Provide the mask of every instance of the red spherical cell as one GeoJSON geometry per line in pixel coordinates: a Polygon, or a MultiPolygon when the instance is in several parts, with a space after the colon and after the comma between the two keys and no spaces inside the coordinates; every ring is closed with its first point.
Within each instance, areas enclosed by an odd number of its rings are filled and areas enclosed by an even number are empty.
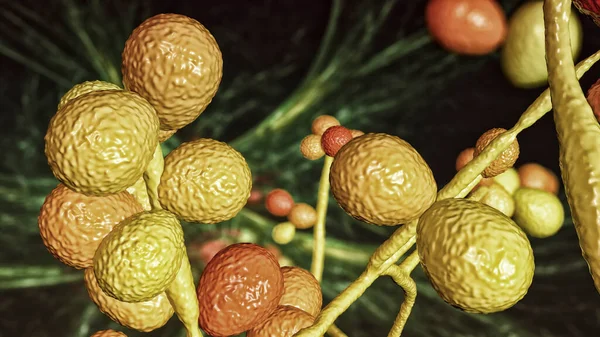
{"type": "Polygon", "coordinates": [[[268,212],[275,216],[282,217],[287,216],[293,207],[294,206],[294,202],[293,198],[290,193],[285,190],[281,189],[273,189],[265,198],[265,206],[268,212]]]}
{"type": "Polygon", "coordinates": [[[425,17],[427,26],[430,33],[445,49],[459,54],[472,55],[483,55],[495,51],[505,40],[508,30],[507,20],[502,8],[496,0],[430,0],[426,8],[426,13],[425,17]]]}
{"type": "Polygon", "coordinates": [[[600,27],[600,0],[573,0],[574,5],[582,14],[590,16],[595,23],[600,27]]]}
{"type": "Polygon", "coordinates": [[[327,129],[323,134],[321,139],[322,147],[325,153],[330,157],[334,157],[341,148],[353,138],[352,131],[342,126],[334,126],[327,129]]]}
{"type": "Polygon", "coordinates": [[[283,273],[278,262],[271,252],[261,246],[250,243],[239,243],[228,246],[217,253],[207,265],[202,274],[197,291],[200,315],[199,320],[200,327],[212,337],[223,337],[236,335],[249,330],[265,321],[275,310],[283,295],[284,289],[283,273]]]}

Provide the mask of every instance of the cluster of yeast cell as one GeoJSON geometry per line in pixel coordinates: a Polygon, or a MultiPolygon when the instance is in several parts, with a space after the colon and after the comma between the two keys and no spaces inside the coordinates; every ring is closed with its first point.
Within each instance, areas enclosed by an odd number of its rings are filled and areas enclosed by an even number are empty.
{"type": "MultiPolygon", "coordinates": [[[[523,164],[517,168],[513,168],[519,153],[519,146],[517,140],[491,165],[483,173],[483,179],[470,194],[469,197],[497,209],[507,216],[512,218],[526,233],[533,237],[544,238],[554,235],[561,229],[565,216],[564,206],[558,196],[560,186],[560,182],[556,174],[549,169],[537,163],[531,162],[523,164]]],[[[475,157],[496,137],[507,130],[500,128],[494,128],[481,135],[474,147],[467,148],[460,152],[456,160],[456,170],[459,171],[475,157]]]]}
{"type": "Polygon", "coordinates": [[[266,337],[275,336],[290,337],[300,330],[311,325],[322,308],[322,293],[319,283],[310,272],[299,267],[291,266],[281,267],[274,255],[267,248],[251,243],[237,243],[220,250],[207,264],[202,274],[198,287],[198,296],[200,307],[200,325],[210,336],[221,337],[237,335],[244,332],[250,337],[266,337]]]}
{"type": "MultiPolygon", "coordinates": [[[[64,264],[82,271],[89,297],[105,315],[122,326],[146,333],[164,326],[175,313],[185,327],[188,337],[202,337],[201,328],[217,336],[226,336],[231,331],[255,329],[254,336],[262,336],[282,325],[277,322],[292,317],[302,317],[298,322],[309,322],[315,311],[286,298],[306,299],[310,297],[284,291],[286,271],[281,269],[271,252],[255,246],[232,247],[222,254],[242,252],[244,256],[223,255],[232,259],[213,259],[198,287],[194,283],[181,221],[211,225],[232,219],[246,204],[252,187],[251,171],[243,156],[227,144],[213,139],[199,138],[182,144],[164,157],[160,145],[178,130],[197,119],[209,104],[216,93],[222,77],[222,56],[215,39],[205,27],[195,20],[179,14],[160,14],[147,19],[134,30],[126,42],[122,57],[123,87],[102,81],[89,81],[76,85],[63,96],[49,124],[45,138],[45,155],[58,184],[46,198],[41,208],[38,224],[43,242],[51,253],[64,264]],[[233,311],[219,311],[229,303],[221,303],[231,289],[240,289],[235,295],[248,301],[248,308],[257,307],[255,314],[243,323],[233,311]],[[236,283],[229,273],[245,269],[244,260],[255,269],[264,262],[268,272],[254,284],[236,283]],[[266,321],[270,314],[277,312],[275,323],[266,321]],[[237,264],[233,270],[226,265],[233,261],[237,264]],[[229,280],[232,284],[217,283],[229,280]]],[[[120,332],[104,329],[93,336],[125,336],[120,332]]],[[[320,307],[320,287],[314,304],[320,307]]],[[[297,268],[292,270],[292,279],[296,279],[297,268]]]]}

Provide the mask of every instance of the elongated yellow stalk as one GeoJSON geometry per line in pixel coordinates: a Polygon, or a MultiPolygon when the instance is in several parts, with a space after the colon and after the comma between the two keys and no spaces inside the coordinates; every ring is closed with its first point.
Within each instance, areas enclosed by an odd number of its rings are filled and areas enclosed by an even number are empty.
{"type": "Polygon", "coordinates": [[[410,274],[419,263],[419,257],[416,249],[412,254],[407,257],[399,266],[395,265],[390,266],[383,274],[391,276],[395,283],[401,287],[405,293],[405,297],[397,316],[392,327],[389,332],[388,337],[400,337],[404,327],[409,317],[415,302],[417,294],[417,289],[416,284],[410,276],[410,274]]]}
{"type": "Polygon", "coordinates": [[[333,157],[326,156],[324,162],[319,185],[317,204],[317,221],[314,227],[313,232],[314,237],[311,270],[311,272],[318,281],[321,282],[323,273],[324,264],[326,232],[325,226],[329,197],[330,186],[329,177],[330,169],[333,162],[333,157]]]}
{"type": "MultiPolygon", "coordinates": [[[[393,264],[414,244],[418,219],[397,229],[374,253],[366,269],[362,274],[324,308],[316,320],[314,325],[298,332],[294,337],[317,337],[322,336],[330,325],[353,303],[364,293],[369,286],[393,264]]],[[[548,88],[536,99],[522,115],[513,128],[496,138],[476,157],[457,173],[453,179],[443,188],[438,193],[437,200],[466,196],[470,192],[466,188],[475,186],[484,169],[512,144],[518,134],[529,127],[551,110],[552,106],[550,99],[550,93],[548,88]]],[[[578,79],[600,59],[600,50],[578,64],[576,70],[578,79]]]]}
{"type": "Polygon", "coordinates": [[[153,210],[162,209],[158,197],[158,187],[160,183],[160,179],[164,170],[164,159],[161,146],[162,145],[158,144],[155,150],[153,157],[150,162],[144,174],[144,179],[146,186],[150,204],[153,210]]]}

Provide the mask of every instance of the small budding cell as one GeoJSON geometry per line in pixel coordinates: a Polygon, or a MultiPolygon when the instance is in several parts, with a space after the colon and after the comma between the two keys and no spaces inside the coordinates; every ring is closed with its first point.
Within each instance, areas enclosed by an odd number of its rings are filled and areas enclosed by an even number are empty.
{"type": "Polygon", "coordinates": [[[311,126],[311,130],[313,135],[319,136],[323,135],[324,132],[331,127],[340,125],[340,123],[335,117],[328,115],[321,115],[314,119],[311,126]]]}
{"type": "Polygon", "coordinates": [[[279,306],[265,321],[247,332],[247,337],[291,337],[299,331],[310,326],[314,323],[314,317],[300,309],[290,306],[279,306]]]}
{"type": "Polygon", "coordinates": [[[296,227],[290,222],[284,222],[274,226],[272,232],[272,237],[275,243],[282,245],[288,244],[294,239],[296,231],[296,227]]]}
{"type": "Polygon", "coordinates": [[[283,274],[278,262],[271,252],[261,246],[250,243],[237,243],[222,250],[208,263],[201,276],[197,291],[200,313],[199,323],[201,328],[213,337],[223,337],[236,335],[249,330],[266,320],[276,309],[284,291],[284,283],[283,274]]]}
{"type": "Polygon", "coordinates": [[[280,306],[286,305],[295,307],[304,311],[312,316],[317,316],[321,310],[323,300],[321,286],[314,276],[308,271],[300,267],[288,266],[280,268],[282,269],[284,280],[284,293],[279,303],[280,306]]]}
{"type": "Polygon", "coordinates": [[[514,168],[510,168],[501,174],[494,177],[492,181],[502,186],[512,196],[516,190],[521,186],[520,177],[518,171],[514,168]]]}
{"type": "Polygon", "coordinates": [[[316,224],[317,220],[317,213],[314,207],[305,203],[296,203],[292,208],[288,216],[288,221],[292,223],[296,228],[301,229],[307,229],[312,227],[316,224]]]}
{"type": "Polygon", "coordinates": [[[321,138],[321,144],[324,151],[329,157],[334,157],[341,148],[351,140],[353,139],[352,132],[348,129],[342,126],[334,126],[327,129],[323,134],[321,138]]]}
{"type": "Polygon", "coordinates": [[[283,217],[288,216],[294,205],[294,201],[292,195],[284,189],[274,189],[268,193],[265,199],[265,207],[269,213],[275,216],[279,217],[283,217]]]}
{"type": "Polygon", "coordinates": [[[520,179],[520,183],[522,187],[542,190],[556,195],[559,192],[560,184],[558,177],[549,169],[537,163],[526,163],[518,168],[518,174],[520,179]]]}
{"type": "MultiPolygon", "coordinates": [[[[513,166],[518,158],[520,152],[519,145],[516,138],[513,143],[505,150],[481,173],[484,178],[489,178],[497,176],[513,166]]],[[[489,144],[497,137],[508,130],[501,128],[493,128],[482,134],[476,143],[474,155],[476,158],[486,147],[489,144]]]]}
{"type": "Polygon", "coordinates": [[[300,150],[304,158],[311,160],[316,160],[322,158],[325,154],[324,150],[321,143],[321,136],[319,135],[310,134],[303,138],[300,144],[300,150]]]}
{"type": "Polygon", "coordinates": [[[565,215],[563,206],[559,198],[553,194],[543,190],[527,188],[521,188],[516,191],[514,196],[515,202],[515,208],[514,221],[528,234],[533,237],[540,238],[546,238],[555,235],[561,228],[564,222],[565,215]]]}

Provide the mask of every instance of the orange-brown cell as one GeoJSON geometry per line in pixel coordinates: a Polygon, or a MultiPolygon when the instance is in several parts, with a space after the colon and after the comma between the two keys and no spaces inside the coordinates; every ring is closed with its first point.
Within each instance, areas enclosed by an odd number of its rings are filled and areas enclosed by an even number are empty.
{"type": "Polygon", "coordinates": [[[313,121],[311,127],[312,134],[319,136],[321,136],[327,129],[331,127],[340,125],[340,123],[335,117],[328,115],[323,115],[316,117],[313,121]]]}
{"type": "Polygon", "coordinates": [[[287,216],[291,210],[294,205],[294,200],[290,193],[285,190],[281,189],[274,189],[266,196],[265,201],[265,207],[272,215],[280,217],[287,216]]]}
{"type": "Polygon", "coordinates": [[[43,242],[49,251],[59,260],[65,264],[77,269],[81,269],[91,267],[95,252],[104,237],[121,221],[130,216],[143,211],[141,204],[137,202],[134,196],[125,191],[119,193],[101,197],[88,196],[73,191],[61,183],[47,196],[42,206],[38,220],[39,229],[43,242]]]}
{"type": "MultiPolygon", "coordinates": [[[[489,178],[497,176],[513,166],[518,158],[520,151],[518,141],[515,139],[511,145],[505,150],[481,173],[484,178],[489,178]]],[[[475,157],[479,155],[485,148],[489,144],[497,137],[507,131],[505,128],[493,128],[482,134],[476,143],[474,154],[475,157]]]]}
{"type": "Polygon", "coordinates": [[[296,228],[301,229],[307,229],[312,227],[316,224],[317,220],[317,213],[315,208],[305,203],[296,203],[293,207],[288,215],[288,221],[292,223],[296,228]]]}
{"type": "Polygon", "coordinates": [[[299,331],[310,326],[314,323],[314,317],[307,313],[295,307],[289,306],[279,306],[271,316],[265,321],[247,332],[247,337],[291,337],[299,331]]]}
{"type": "Polygon", "coordinates": [[[126,89],[133,91],[145,98],[155,107],[159,117],[162,130],[173,130],[180,129],[192,122],[205,110],[218,90],[222,76],[222,54],[216,41],[209,31],[197,21],[187,16],[176,14],[158,14],[142,22],[132,33],[126,42],[122,57],[122,65],[123,81],[126,89]]]}
{"type": "Polygon", "coordinates": [[[197,291],[200,313],[199,323],[201,328],[213,337],[225,337],[239,334],[252,328],[266,320],[273,313],[282,297],[284,289],[283,273],[276,259],[271,252],[261,246],[251,243],[239,243],[231,245],[217,253],[207,265],[202,274],[197,291]]]}
{"type": "Polygon", "coordinates": [[[558,193],[560,185],[558,177],[549,169],[536,163],[528,163],[521,165],[518,169],[519,177],[521,182],[521,186],[525,188],[530,188],[542,190],[556,195],[558,193]]]}
{"type": "Polygon", "coordinates": [[[495,51],[505,41],[508,31],[507,20],[502,8],[496,0],[430,0],[426,7],[425,20],[430,33],[443,47],[452,52],[469,55],[483,55],[495,51]]]}
{"type": "Polygon", "coordinates": [[[284,281],[284,293],[278,305],[289,305],[300,309],[311,315],[316,317],[321,310],[323,298],[321,288],[319,283],[313,275],[308,271],[302,268],[293,266],[281,267],[283,273],[284,281]]]}
{"type": "Polygon", "coordinates": [[[325,155],[321,142],[321,136],[319,135],[310,134],[310,135],[305,136],[302,140],[300,144],[300,150],[304,158],[311,160],[315,160],[319,159],[325,155]]]}
{"type": "Polygon", "coordinates": [[[334,157],[341,148],[353,138],[352,133],[350,130],[342,126],[334,126],[327,129],[323,134],[321,138],[321,144],[324,151],[329,157],[334,157]]]}

